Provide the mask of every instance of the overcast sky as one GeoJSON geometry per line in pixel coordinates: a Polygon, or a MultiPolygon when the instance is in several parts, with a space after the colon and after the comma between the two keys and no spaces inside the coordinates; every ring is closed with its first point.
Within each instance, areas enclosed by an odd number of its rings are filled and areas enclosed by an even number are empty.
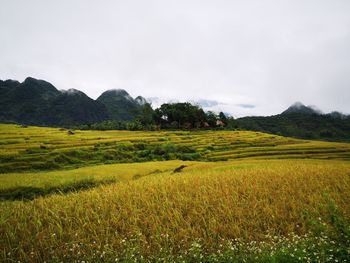
{"type": "Polygon", "coordinates": [[[59,89],[75,88],[83,91],[92,98],[96,98],[107,89],[125,89],[133,96],[142,95],[147,98],[153,97],[154,104],[166,101],[200,101],[210,109],[226,111],[235,116],[277,114],[296,101],[300,101],[308,105],[315,105],[325,112],[336,110],[350,114],[350,0],[289,0],[243,0],[239,1],[231,0],[194,1],[190,0],[159,1],[137,0],[110,0],[0,0],[0,79],[15,79],[22,81],[29,76],[49,81],[59,89]]]}

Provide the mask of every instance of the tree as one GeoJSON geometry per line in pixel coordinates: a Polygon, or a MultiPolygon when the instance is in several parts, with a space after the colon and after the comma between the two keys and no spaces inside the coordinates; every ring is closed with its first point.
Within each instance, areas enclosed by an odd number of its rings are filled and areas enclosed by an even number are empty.
{"type": "Polygon", "coordinates": [[[226,128],[229,129],[237,129],[238,127],[238,125],[235,119],[231,116],[227,118],[226,128]]]}
{"type": "Polygon", "coordinates": [[[228,122],[226,115],[222,112],[220,112],[219,115],[219,120],[221,120],[226,126],[227,124],[227,120],[228,122]]]}
{"type": "Polygon", "coordinates": [[[161,107],[155,110],[155,116],[157,124],[163,124],[168,127],[176,123],[179,129],[184,126],[184,125],[194,127],[195,123],[199,122],[203,123],[206,119],[204,111],[198,106],[187,103],[182,103],[162,104],[161,107]]]}
{"type": "Polygon", "coordinates": [[[208,111],[206,114],[206,119],[208,124],[212,127],[216,127],[217,115],[212,111],[208,111]]]}
{"type": "Polygon", "coordinates": [[[144,126],[152,125],[155,123],[154,116],[154,111],[149,103],[145,103],[140,110],[140,112],[136,119],[144,126]]]}

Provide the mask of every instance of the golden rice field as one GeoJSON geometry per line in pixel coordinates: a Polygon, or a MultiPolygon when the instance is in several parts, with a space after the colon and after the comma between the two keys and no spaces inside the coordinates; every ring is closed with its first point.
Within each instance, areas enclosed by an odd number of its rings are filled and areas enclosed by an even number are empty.
{"type": "Polygon", "coordinates": [[[35,127],[21,128],[14,125],[0,125],[1,166],[0,187],[0,262],[348,262],[350,257],[350,144],[299,140],[261,133],[242,131],[172,131],[150,132],[110,131],[76,131],[70,136],[66,130],[35,127]],[[46,165],[36,165],[58,157],[63,160],[72,159],[52,168],[46,165]],[[174,174],[173,170],[182,165],[187,166],[180,172],[174,174]],[[151,160],[142,157],[145,152],[153,156],[151,160]],[[90,159],[86,159],[85,152],[89,152],[90,159]],[[121,155],[123,150],[131,155],[121,155]]]}
{"type": "Polygon", "coordinates": [[[244,159],[297,159],[304,158],[350,160],[350,143],[341,143],[300,140],[257,132],[241,131],[170,131],[148,132],[126,131],[75,131],[72,136],[66,129],[33,127],[23,128],[13,125],[0,125],[0,173],[31,170],[52,170],[66,168],[74,168],[97,164],[159,161],[176,159],[206,161],[218,161],[244,159]]]}

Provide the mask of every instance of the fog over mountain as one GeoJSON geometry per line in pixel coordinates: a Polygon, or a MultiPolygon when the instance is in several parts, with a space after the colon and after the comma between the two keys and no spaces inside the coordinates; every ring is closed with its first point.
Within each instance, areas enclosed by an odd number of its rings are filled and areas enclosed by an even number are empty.
{"type": "Polygon", "coordinates": [[[16,79],[22,82],[28,76],[48,80],[59,89],[78,89],[95,100],[104,91],[114,89],[125,89],[134,98],[141,94],[146,98],[155,97],[158,104],[169,101],[193,101],[202,102],[207,110],[228,112],[234,116],[269,115],[278,114],[296,101],[301,101],[307,105],[317,105],[322,112],[337,111],[350,114],[350,1],[345,0],[275,1],[270,0],[234,1],[181,0],[173,1],[154,0],[146,1],[137,0],[123,1],[70,0],[55,1],[35,0],[31,1],[17,0],[2,0],[0,4],[0,79],[16,79]]]}

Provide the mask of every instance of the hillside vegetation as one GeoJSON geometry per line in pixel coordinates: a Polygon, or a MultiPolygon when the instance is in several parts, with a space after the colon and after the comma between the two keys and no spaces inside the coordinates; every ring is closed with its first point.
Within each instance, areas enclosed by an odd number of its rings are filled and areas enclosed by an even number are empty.
{"type": "Polygon", "coordinates": [[[298,138],[315,139],[333,141],[350,141],[350,118],[331,114],[308,114],[297,112],[287,113],[265,117],[247,117],[236,119],[236,126],[242,129],[265,132],[286,136],[290,136],[298,138]]]}
{"type": "Polygon", "coordinates": [[[32,127],[25,128],[15,125],[0,125],[0,172],[7,172],[31,170],[46,170],[79,167],[96,164],[156,161],[179,159],[184,160],[217,161],[236,159],[275,159],[298,158],[333,159],[350,159],[350,145],[346,143],[335,143],[300,140],[258,132],[240,131],[160,131],[156,132],[110,131],[81,131],[77,130],[73,132],[65,129],[32,127]]]}
{"type": "Polygon", "coordinates": [[[173,262],[292,262],[343,262],[350,257],[350,144],[299,140],[257,132],[239,131],[170,131],[148,132],[114,131],[70,131],[56,128],[24,127],[13,125],[0,125],[1,163],[0,186],[0,261],[10,262],[173,262]]]}

